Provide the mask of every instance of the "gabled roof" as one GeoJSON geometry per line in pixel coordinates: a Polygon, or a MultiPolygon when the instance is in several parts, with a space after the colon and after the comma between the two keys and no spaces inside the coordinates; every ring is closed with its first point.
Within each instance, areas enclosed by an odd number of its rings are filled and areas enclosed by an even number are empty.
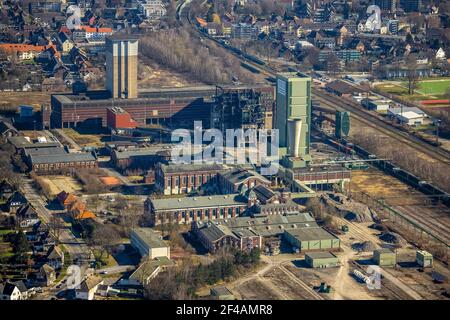
{"type": "Polygon", "coordinates": [[[85,292],[89,291],[104,281],[103,280],[101,277],[94,276],[90,276],[80,284],[80,289],[77,290],[81,291],[85,291],[85,292]]]}
{"type": "Polygon", "coordinates": [[[53,247],[49,249],[47,256],[47,259],[60,259],[62,258],[64,254],[61,249],[57,246],[53,246],[53,247]]]}
{"type": "Polygon", "coordinates": [[[20,203],[24,204],[29,202],[28,201],[22,193],[18,191],[17,191],[12,195],[10,197],[7,203],[10,204],[14,202],[15,203],[20,203]]]}
{"type": "Polygon", "coordinates": [[[220,173],[225,179],[234,184],[238,184],[243,183],[248,180],[248,179],[253,177],[267,184],[270,184],[270,181],[255,171],[246,169],[239,167],[238,168],[234,168],[226,172],[220,173]]]}
{"type": "Polygon", "coordinates": [[[28,204],[22,204],[24,205],[20,206],[16,213],[16,216],[24,219],[27,218],[37,218],[38,216],[37,212],[36,211],[31,205],[32,204],[26,203],[28,204]]]}

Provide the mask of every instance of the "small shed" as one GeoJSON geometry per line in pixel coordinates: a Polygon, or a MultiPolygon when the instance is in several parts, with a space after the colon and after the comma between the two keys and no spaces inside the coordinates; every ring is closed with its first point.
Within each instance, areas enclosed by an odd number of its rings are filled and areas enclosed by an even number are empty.
{"type": "Polygon", "coordinates": [[[310,252],[312,253],[307,253],[305,256],[305,260],[309,267],[314,268],[321,268],[334,267],[338,266],[339,262],[339,260],[336,255],[330,252],[310,252]]]}
{"type": "Polygon", "coordinates": [[[417,250],[416,253],[416,261],[420,266],[424,268],[428,267],[432,267],[433,263],[433,258],[432,254],[426,251],[422,250],[417,250]]]}
{"type": "Polygon", "coordinates": [[[390,249],[386,248],[382,248],[384,249],[378,249],[373,252],[373,259],[376,264],[380,266],[395,266],[396,262],[396,256],[395,252],[390,249]]]}

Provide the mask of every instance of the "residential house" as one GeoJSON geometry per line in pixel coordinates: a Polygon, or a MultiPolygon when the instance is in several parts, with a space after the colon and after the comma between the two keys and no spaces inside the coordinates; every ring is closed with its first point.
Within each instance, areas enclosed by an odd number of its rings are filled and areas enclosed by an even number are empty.
{"type": "Polygon", "coordinates": [[[0,183],[0,199],[6,200],[13,194],[15,190],[14,188],[8,181],[4,180],[0,183]]]}
{"type": "Polygon", "coordinates": [[[15,193],[11,195],[6,203],[6,207],[7,211],[11,213],[15,213],[21,206],[28,204],[28,200],[25,197],[20,191],[13,192],[15,193]]]}
{"type": "Polygon", "coordinates": [[[36,279],[45,286],[50,286],[56,279],[56,272],[54,268],[47,264],[45,264],[40,267],[38,274],[36,275],[36,279]]]}
{"type": "Polygon", "coordinates": [[[22,228],[28,228],[32,227],[39,222],[40,222],[40,220],[36,211],[32,206],[30,203],[28,203],[18,208],[15,214],[15,217],[17,225],[22,228]]]}
{"type": "Polygon", "coordinates": [[[99,285],[103,284],[103,280],[101,277],[93,276],[93,275],[86,278],[75,291],[75,295],[76,299],[85,300],[93,300],[94,296],[98,289],[99,285]]]}
{"type": "Polygon", "coordinates": [[[22,300],[26,299],[22,294],[22,292],[17,284],[10,282],[3,282],[5,283],[0,283],[0,300],[22,300]]]}
{"type": "Polygon", "coordinates": [[[64,263],[64,253],[57,245],[53,245],[49,250],[47,254],[47,264],[52,267],[56,270],[60,270],[63,267],[64,263]]]}

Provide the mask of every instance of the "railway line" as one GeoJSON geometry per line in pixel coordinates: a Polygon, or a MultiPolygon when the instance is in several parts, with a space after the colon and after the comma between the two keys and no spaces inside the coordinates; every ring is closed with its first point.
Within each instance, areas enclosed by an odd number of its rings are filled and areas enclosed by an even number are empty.
{"type": "MultiPolygon", "coordinates": [[[[317,100],[334,109],[350,111],[353,117],[364,124],[381,132],[417,150],[426,154],[433,159],[442,163],[450,165],[450,153],[438,147],[435,147],[421,140],[382,121],[378,117],[367,110],[362,109],[353,101],[333,96],[319,89],[313,90],[313,99],[317,100]]],[[[278,71],[270,67],[265,64],[257,63],[245,57],[247,54],[237,52],[232,50],[222,42],[199,31],[193,24],[189,17],[189,5],[192,0],[187,0],[178,6],[177,13],[177,17],[180,22],[189,25],[197,31],[201,37],[206,38],[216,43],[229,51],[234,55],[242,62],[257,70],[262,74],[273,80],[274,80],[278,71]]]]}
{"type": "MultiPolygon", "coordinates": [[[[378,118],[378,116],[367,110],[363,109],[355,102],[348,99],[338,97],[330,94],[321,89],[313,89],[313,99],[317,100],[324,106],[341,111],[345,110],[351,112],[351,116],[358,121],[371,128],[399,142],[399,145],[406,145],[440,163],[448,166],[450,172],[450,153],[438,147],[433,146],[408,133],[398,129],[378,118]]],[[[275,79],[277,71],[256,59],[256,62],[248,59],[248,54],[233,50],[222,42],[199,31],[190,20],[189,8],[188,4],[193,0],[188,0],[179,6],[177,17],[181,23],[189,25],[197,31],[199,36],[210,40],[226,49],[244,63],[259,71],[259,73],[266,76],[273,82],[275,79]]],[[[400,208],[399,212],[403,212],[406,216],[410,216],[421,225],[440,238],[445,239],[448,245],[448,228],[431,216],[434,214],[432,210],[420,214],[411,208],[404,209],[400,208]]],[[[363,232],[358,230],[359,236],[368,241],[371,237],[363,236],[363,232]]]]}

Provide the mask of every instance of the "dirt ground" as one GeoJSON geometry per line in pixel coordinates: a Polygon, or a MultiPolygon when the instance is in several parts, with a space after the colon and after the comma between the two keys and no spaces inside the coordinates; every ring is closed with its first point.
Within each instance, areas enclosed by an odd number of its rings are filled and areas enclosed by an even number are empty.
{"type": "Polygon", "coordinates": [[[139,88],[151,88],[174,87],[181,87],[186,86],[201,85],[201,83],[197,83],[187,79],[182,75],[161,67],[154,63],[147,63],[139,66],[139,71],[138,84],[139,88]]]}
{"type": "Polygon", "coordinates": [[[50,97],[51,93],[45,92],[0,92],[0,110],[9,109],[7,110],[17,109],[21,105],[26,105],[33,106],[35,111],[39,111],[43,104],[50,105],[50,97]]]}
{"type": "Polygon", "coordinates": [[[376,169],[371,169],[365,170],[356,170],[352,171],[351,186],[351,191],[353,192],[362,191],[375,198],[392,197],[401,197],[402,202],[406,204],[410,202],[413,203],[417,203],[417,195],[421,194],[399,180],[376,169]]]}
{"type": "Polygon", "coordinates": [[[82,186],[79,184],[77,180],[72,177],[62,176],[57,175],[59,176],[42,176],[43,181],[49,186],[51,195],[56,195],[62,191],[64,191],[70,193],[76,193],[82,190],[82,186]]]}

